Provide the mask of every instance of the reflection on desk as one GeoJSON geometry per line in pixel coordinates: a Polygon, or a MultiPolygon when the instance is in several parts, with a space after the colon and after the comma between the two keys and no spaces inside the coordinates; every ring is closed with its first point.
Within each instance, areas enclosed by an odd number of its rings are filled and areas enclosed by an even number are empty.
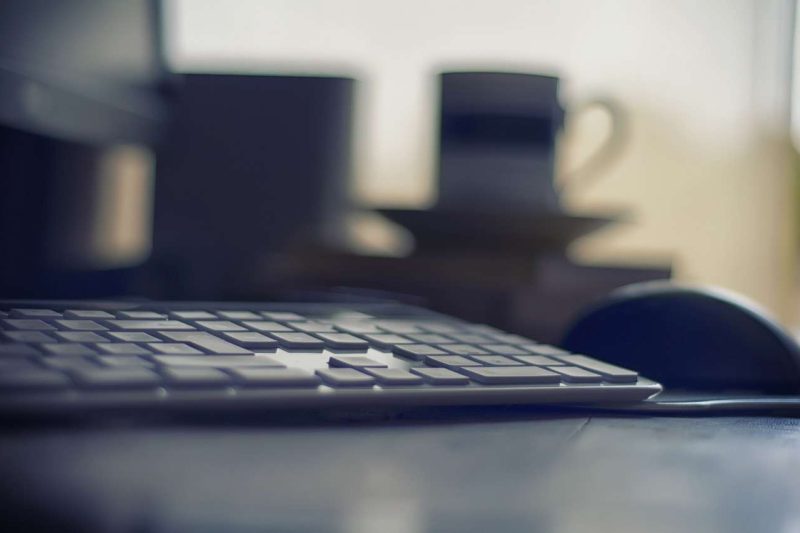
{"type": "Polygon", "coordinates": [[[800,499],[800,420],[775,418],[695,418],[593,417],[525,411],[509,417],[504,410],[493,410],[493,422],[478,422],[478,417],[316,425],[306,424],[195,426],[101,429],[43,429],[5,433],[0,439],[1,472],[5,488],[4,505],[17,505],[16,509],[1,509],[5,520],[22,517],[64,531],[208,531],[487,532],[491,531],[600,532],[680,531],[709,532],[793,531],[800,520],[796,504],[800,499]]]}

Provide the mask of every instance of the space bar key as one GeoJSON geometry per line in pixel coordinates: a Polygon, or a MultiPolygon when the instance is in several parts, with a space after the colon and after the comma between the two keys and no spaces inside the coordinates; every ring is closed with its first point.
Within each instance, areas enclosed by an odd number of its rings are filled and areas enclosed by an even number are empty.
{"type": "Polygon", "coordinates": [[[191,344],[207,353],[214,355],[252,355],[253,352],[228,342],[213,335],[207,332],[185,331],[159,331],[158,335],[171,341],[191,344]]]}
{"type": "Polygon", "coordinates": [[[284,365],[269,357],[265,356],[154,356],[152,359],[161,365],[168,366],[181,366],[202,367],[223,368],[262,367],[283,368],[284,365]]]}

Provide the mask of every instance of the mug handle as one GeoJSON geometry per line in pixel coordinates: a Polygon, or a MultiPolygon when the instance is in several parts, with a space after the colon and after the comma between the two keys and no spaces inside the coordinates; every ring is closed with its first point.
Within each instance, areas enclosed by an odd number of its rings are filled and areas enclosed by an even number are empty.
{"type": "Polygon", "coordinates": [[[586,185],[598,179],[602,172],[618,159],[624,151],[629,139],[629,131],[628,116],[623,106],[616,100],[610,97],[597,97],[578,104],[568,113],[574,116],[593,108],[599,108],[605,111],[610,120],[609,132],[604,142],[580,164],[575,168],[560,173],[558,183],[558,189],[561,193],[568,187],[579,185],[586,185]]]}

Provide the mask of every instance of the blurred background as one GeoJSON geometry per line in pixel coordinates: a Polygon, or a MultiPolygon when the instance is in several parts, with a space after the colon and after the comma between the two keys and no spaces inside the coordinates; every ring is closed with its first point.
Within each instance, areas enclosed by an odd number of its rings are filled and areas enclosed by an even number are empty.
{"type": "MultiPolygon", "coordinates": [[[[20,132],[94,148],[91,157],[71,156],[44,171],[50,198],[47,237],[20,237],[13,231],[31,210],[5,217],[3,250],[13,264],[24,241],[48,242],[25,276],[7,267],[0,285],[5,296],[139,297],[197,299],[260,299],[295,290],[403,299],[551,340],[586,304],[615,286],[664,277],[714,284],[748,294],[790,325],[798,325],[797,157],[792,141],[798,103],[794,0],[539,0],[369,2],[364,0],[167,0],[129,3],[125,14],[107,8],[101,25],[73,16],[75,32],[96,57],[101,43],[128,43],[90,75],[148,63],[147,85],[159,117],[150,124],[153,134],[89,136],[3,119],[6,160],[18,160],[20,132]],[[444,206],[443,198],[460,186],[449,179],[446,101],[470,105],[462,86],[446,92],[443,72],[514,73],[557,81],[546,109],[550,134],[536,155],[548,166],[544,186],[554,200],[546,208],[507,210],[501,204],[444,206]]],[[[37,76],[13,60],[36,42],[38,65],[54,65],[57,46],[51,30],[71,13],[97,12],[97,1],[71,0],[56,7],[37,1],[5,4],[7,31],[0,66],[29,81],[37,76]]],[[[47,110],[47,95],[35,82],[5,93],[7,118],[13,96],[26,110],[47,110]]],[[[502,165],[486,176],[487,191],[501,188],[502,165]]],[[[4,167],[6,192],[27,172],[4,167]]],[[[491,139],[497,156],[503,136],[491,139]]]]}
{"type": "MultiPolygon", "coordinates": [[[[672,261],[677,279],[717,284],[746,293],[790,321],[796,309],[796,243],[794,177],[789,139],[793,18],[792,2],[766,0],[707,1],[565,0],[556,2],[528,0],[404,2],[235,0],[222,13],[215,1],[192,0],[168,2],[168,59],[176,70],[345,72],[358,77],[354,196],[369,205],[426,206],[435,200],[436,71],[451,68],[557,72],[563,79],[563,101],[579,103],[602,93],[622,102],[629,117],[630,141],[618,160],[590,182],[566,185],[565,201],[575,211],[594,211],[620,207],[632,210],[633,220],[576,242],[570,251],[583,261],[650,264],[672,261]]],[[[569,122],[562,170],[580,164],[607,132],[608,121],[599,111],[569,122]]]]}

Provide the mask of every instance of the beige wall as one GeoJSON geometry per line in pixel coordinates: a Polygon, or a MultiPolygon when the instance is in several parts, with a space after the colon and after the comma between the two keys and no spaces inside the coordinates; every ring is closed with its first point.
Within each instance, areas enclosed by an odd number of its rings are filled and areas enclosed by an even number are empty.
{"type": "MultiPolygon", "coordinates": [[[[569,188],[567,203],[576,210],[589,211],[620,207],[632,211],[633,221],[579,243],[572,252],[581,260],[647,263],[673,257],[678,278],[724,285],[755,298],[789,321],[794,313],[795,248],[792,221],[794,211],[784,131],[787,114],[784,67],[787,49],[782,37],[791,3],[785,0],[559,0],[500,0],[473,2],[462,0],[408,0],[401,2],[358,0],[227,0],[183,0],[168,5],[171,60],[179,69],[314,71],[346,72],[360,79],[355,195],[369,204],[425,205],[433,200],[434,71],[441,68],[512,68],[554,71],[564,76],[564,101],[578,102],[601,93],[623,102],[630,116],[631,142],[620,161],[591,186],[569,188]]],[[[586,115],[572,122],[562,167],[573,165],[601,139],[607,126],[601,115],[586,115]]]]}

